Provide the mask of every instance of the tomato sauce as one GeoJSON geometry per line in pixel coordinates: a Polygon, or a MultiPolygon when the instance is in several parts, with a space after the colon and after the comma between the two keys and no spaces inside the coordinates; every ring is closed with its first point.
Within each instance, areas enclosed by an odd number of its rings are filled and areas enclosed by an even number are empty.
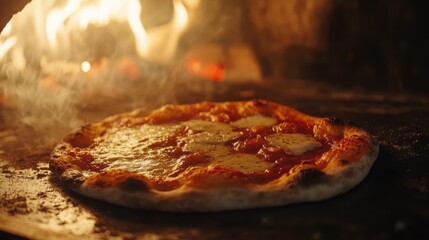
{"type": "MultiPolygon", "coordinates": [[[[232,152],[254,154],[264,161],[274,164],[272,167],[260,173],[245,173],[238,171],[228,170],[230,177],[245,179],[248,183],[262,183],[274,180],[280,176],[288,173],[295,166],[302,164],[310,164],[318,167],[317,160],[321,157],[323,153],[329,150],[333,140],[325,139],[317,139],[323,146],[299,156],[288,155],[283,149],[272,145],[265,139],[266,136],[276,133],[297,133],[313,135],[313,123],[309,123],[297,121],[292,121],[289,119],[286,121],[280,121],[273,126],[267,127],[257,127],[242,129],[234,128],[234,131],[241,133],[239,137],[225,144],[230,147],[232,152]]],[[[129,124],[128,126],[135,125],[171,123],[195,119],[230,123],[244,117],[259,113],[248,112],[248,113],[239,113],[235,107],[227,108],[215,107],[208,109],[194,109],[189,111],[184,110],[170,114],[161,112],[160,114],[156,112],[140,120],[129,124]]],[[[174,136],[167,137],[150,145],[151,148],[159,149],[177,163],[176,168],[169,176],[173,177],[177,176],[190,167],[198,165],[205,165],[209,164],[209,157],[202,152],[198,152],[192,153],[183,151],[183,143],[177,140],[182,136],[189,134],[190,129],[184,128],[174,136]]],[[[94,157],[87,154],[81,154],[78,156],[73,151],[68,154],[77,159],[78,165],[84,169],[95,171],[100,171],[108,165],[94,161],[94,157]]],[[[166,180],[165,185],[162,180],[154,183],[159,189],[168,189],[178,185],[177,181],[166,180]]],[[[265,116],[276,118],[272,113],[268,112],[265,116]]]]}
{"type": "Polygon", "coordinates": [[[232,173],[233,177],[242,177],[251,183],[262,183],[270,181],[288,173],[294,166],[302,164],[310,164],[316,166],[316,161],[319,160],[323,153],[329,150],[331,142],[326,139],[317,139],[322,145],[321,147],[298,156],[289,155],[281,148],[272,145],[264,138],[269,135],[276,133],[298,133],[312,135],[312,125],[301,123],[280,122],[271,127],[265,127],[246,129],[240,131],[240,137],[229,144],[235,152],[247,153],[252,154],[257,154],[262,159],[268,162],[274,163],[273,167],[264,171],[263,173],[250,173],[246,174],[232,173]]]}

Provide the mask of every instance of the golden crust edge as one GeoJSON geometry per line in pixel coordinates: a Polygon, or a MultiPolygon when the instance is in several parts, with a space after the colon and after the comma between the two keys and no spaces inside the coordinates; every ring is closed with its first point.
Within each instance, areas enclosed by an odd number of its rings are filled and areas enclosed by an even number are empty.
{"type": "Polygon", "coordinates": [[[356,162],[349,166],[336,169],[335,173],[330,173],[316,174],[315,184],[308,183],[308,173],[308,169],[301,169],[292,176],[284,176],[276,180],[276,183],[271,182],[255,188],[209,189],[194,189],[183,186],[177,190],[163,192],[155,191],[150,191],[130,192],[117,187],[109,188],[105,189],[88,185],[79,188],[73,189],[83,195],[132,208],[142,208],[155,209],[165,211],[216,211],[285,205],[300,202],[320,201],[344,193],[359,184],[366,176],[375,160],[378,150],[378,145],[372,147],[376,150],[364,155],[361,160],[356,162]]]}
{"type": "Polygon", "coordinates": [[[196,189],[183,187],[172,191],[162,192],[129,192],[118,188],[102,189],[91,186],[80,188],[75,190],[83,195],[106,201],[128,207],[135,208],[154,209],[163,211],[186,212],[190,211],[197,212],[207,212],[266,207],[281,206],[295,203],[321,201],[344,193],[350,190],[360,183],[367,175],[375,159],[374,156],[364,155],[361,161],[358,162],[338,173],[332,175],[324,173],[321,175],[316,174],[316,180],[323,179],[315,184],[308,184],[304,178],[308,176],[306,170],[301,170],[292,176],[284,176],[278,179],[277,184],[268,183],[255,188],[236,188],[214,189],[196,189]]]}

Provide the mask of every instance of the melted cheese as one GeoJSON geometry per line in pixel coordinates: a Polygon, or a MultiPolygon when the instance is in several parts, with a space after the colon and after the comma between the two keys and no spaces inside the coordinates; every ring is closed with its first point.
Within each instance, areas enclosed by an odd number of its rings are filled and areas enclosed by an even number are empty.
{"type": "Polygon", "coordinates": [[[231,149],[228,147],[224,145],[218,144],[195,143],[188,143],[184,145],[183,150],[187,152],[202,152],[211,157],[211,158],[215,158],[221,156],[227,155],[231,153],[231,149]]]}
{"type": "Polygon", "coordinates": [[[274,164],[265,161],[261,159],[257,156],[252,154],[240,153],[230,153],[230,154],[214,158],[211,164],[215,166],[218,165],[223,166],[228,169],[239,171],[245,173],[260,173],[274,166],[274,164]]]}
{"type": "Polygon", "coordinates": [[[295,134],[276,133],[276,134],[269,135],[265,137],[268,142],[273,145],[282,148],[287,154],[292,155],[298,156],[308,151],[310,151],[322,146],[322,144],[318,142],[312,137],[308,135],[300,134],[295,133],[295,134]]]}
{"type": "Polygon", "coordinates": [[[197,133],[192,134],[185,139],[185,142],[200,143],[224,143],[239,137],[240,134],[237,132],[233,132],[232,128],[230,125],[223,123],[206,121],[198,120],[192,120],[181,123],[186,126],[193,131],[197,133]]]}
{"type": "Polygon", "coordinates": [[[222,166],[226,168],[231,170],[240,171],[244,173],[258,173],[263,172],[267,169],[273,167],[273,164],[267,162],[252,154],[240,153],[234,153],[230,147],[224,145],[218,144],[198,144],[189,143],[184,146],[184,151],[195,152],[203,152],[210,157],[209,162],[210,160],[209,166],[222,166]]]}
{"type": "Polygon", "coordinates": [[[243,128],[262,127],[268,127],[273,125],[277,123],[277,120],[273,118],[260,115],[252,115],[254,116],[245,117],[231,123],[231,125],[239,128],[243,128]]]}
{"type": "Polygon", "coordinates": [[[144,173],[148,176],[163,176],[171,172],[175,163],[160,149],[151,149],[149,146],[154,143],[161,141],[176,134],[182,126],[169,124],[163,125],[144,125],[132,128],[114,129],[105,134],[100,142],[91,150],[91,154],[96,157],[94,163],[100,162],[108,164],[107,169],[122,169],[138,173],[144,173]]]}
{"type": "MultiPolygon", "coordinates": [[[[179,158],[168,156],[168,146],[159,145],[152,147],[154,143],[161,142],[175,136],[184,153],[204,152],[209,158],[208,166],[222,166],[228,169],[245,173],[261,173],[271,168],[275,165],[260,158],[254,154],[240,153],[235,152],[226,143],[240,136],[239,131],[234,131],[232,125],[222,123],[198,120],[191,120],[175,124],[153,125],[143,125],[129,128],[113,129],[105,134],[91,151],[92,156],[96,156],[94,163],[100,162],[108,164],[106,169],[123,169],[132,172],[141,173],[148,177],[159,178],[165,177],[177,170],[179,158]],[[189,129],[184,136],[180,134],[185,127],[189,129]]],[[[309,136],[299,134],[274,134],[266,137],[272,145],[281,146],[289,154],[298,155],[321,145],[309,136]]],[[[278,120],[258,115],[234,121],[235,126],[248,127],[274,125],[278,120]]]]}
{"type": "Polygon", "coordinates": [[[191,120],[183,122],[181,124],[186,126],[193,130],[200,131],[220,132],[227,132],[232,131],[230,126],[229,125],[224,123],[207,121],[201,120],[191,120]]]}

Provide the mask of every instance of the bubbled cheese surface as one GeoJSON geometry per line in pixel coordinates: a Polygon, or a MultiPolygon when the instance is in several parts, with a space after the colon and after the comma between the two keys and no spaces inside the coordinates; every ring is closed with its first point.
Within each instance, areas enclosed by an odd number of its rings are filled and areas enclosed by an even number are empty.
{"type": "Polygon", "coordinates": [[[294,134],[279,133],[269,135],[265,137],[268,142],[273,145],[282,148],[287,154],[292,155],[298,156],[308,151],[310,151],[322,146],[322,144],[317,141],[311,136],[303,134],[293,133],[294,134]]]}
{"type": "Polygon", "coordinates": [[[273,118],[260,115],[252,115],[254,116],[245,117],[231,123],[231,125],[239,128],[243,128],[262,127],[268,127],[273,125],[277,123],[277,120],[273,118]]]}
{"type": "Polygon", "coordinates": [[[234,132],[229,124],[199,120],[189,120],[191,121],[182,122],[181,125],[188,127],[193,133],[183,140],[187,142],[200,143],[218,143],[218,144],[227,142],[236,138],[240,135],[238,132],[234,132]]]}
{"type": "Polygon", "coordinates": [[[164,124],[162,125],[145,125],[128,128],[119,129],[112,129],[104,135],[102,139],[99,139],[97,145],[91,150],[91,154],[96,157],[95,162],[107,163],[107,169],[121,169],[137,173],[143,173],[147,176],[163,176],[171,173],[175,164],[165,153],[162,148],[151,148],[150,146],[153,144],[175,135],[180,130],[181,126],[174,124],[164,124]]]}

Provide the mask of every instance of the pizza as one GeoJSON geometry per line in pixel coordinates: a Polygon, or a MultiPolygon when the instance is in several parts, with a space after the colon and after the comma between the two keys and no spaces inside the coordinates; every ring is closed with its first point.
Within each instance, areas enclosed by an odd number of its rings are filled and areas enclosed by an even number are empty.
{"type": "Polygon", "coordinates": [[[155,209],[165,211],[216,211],[277,206],[300,202],[319,201],[348,191],[365,178],[378,154],[378,142],[368,132],[337,118],[320,118],[307,115],[286,106],[262,100],[233,102],[206,102],[184,105],[168,105],[152,111],[141,109],[107,118],[99,122],[84,126],[79,130],[66,136],[64,140],[56,146],[51,155],[50,168],[59,178],[65,187],[86,196],[133,208],[155,209]]]}

